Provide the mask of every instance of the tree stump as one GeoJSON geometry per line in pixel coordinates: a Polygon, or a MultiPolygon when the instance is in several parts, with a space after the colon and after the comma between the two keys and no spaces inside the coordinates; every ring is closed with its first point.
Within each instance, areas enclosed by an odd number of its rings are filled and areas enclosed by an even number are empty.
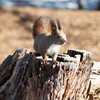
{"type": "Polygon", "coordinates": [[[92,56],[90,52],[85,51],[81,50],[68,50],[68,53],[63,54],[59,54],[57,58],[58,62],[58,64],[53,64],[51,58],[48,58],[48,63],[44,65],[42,57],[38,54],[30,52],[31,53],[28,53],[28,49],[22,48],[24,49],[18,49],[13,55],[9,55],[2,63],[0,66],[0,100],[81,100],[81,98],[85,97],[89,92],[91,83],[90,80],[90,73],[92,65],[92,59],[91,61],[92,56]]]}

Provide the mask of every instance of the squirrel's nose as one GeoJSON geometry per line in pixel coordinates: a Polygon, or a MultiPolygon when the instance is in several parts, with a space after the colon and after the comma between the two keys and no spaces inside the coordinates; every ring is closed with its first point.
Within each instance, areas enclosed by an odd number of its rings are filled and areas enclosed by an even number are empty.
{"type": "Polygon", "coordinates": [[[68,42],[66,41],[68,40],[63,40],[64,43],[68,42]]]}
{"type": "Polygon", "coordinates": [[[63,44],[66,44],[67,40],[63,40],[63,44]]]}

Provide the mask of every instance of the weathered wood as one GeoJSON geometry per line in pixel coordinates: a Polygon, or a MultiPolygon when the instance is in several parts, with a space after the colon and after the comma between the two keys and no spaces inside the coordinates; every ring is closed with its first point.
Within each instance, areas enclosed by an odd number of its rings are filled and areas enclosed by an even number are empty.
{"type": "Polygon", "coordinates": [[[48,63],[44,65],[43,62],[42,58],[40,55],[30,52],[29,54],[27,49],[19,49],[12,55],[8,56],[0,66],[0,100],[79,100],[79,99],[84,97],[89,93],[90,87],[90,74],[92,63],[92,59],[91,61],[92,56],[90,52],[79,50],[68,50],[68,53],[66,54],[59,54],[57,60],[58,60],[58,64],[53,64],[51,58],[48,58],[48,63]]]}

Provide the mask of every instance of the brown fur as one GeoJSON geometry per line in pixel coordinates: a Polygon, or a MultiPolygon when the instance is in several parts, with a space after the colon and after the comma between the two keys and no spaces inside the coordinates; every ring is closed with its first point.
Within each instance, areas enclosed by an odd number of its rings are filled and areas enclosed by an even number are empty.
{"type": "MultiPolygon", "coordinates": [[[[33,37],[35,38],[37,35],[41,33],[49,34],[49,35],[55,31],[55,29],[52,29],[57,26],[58,21],[60,23],[60,21],[58,19],[56,23],[56,20],[53,17],[50,16],[41,16],[35,20],[34,26],[33,26],[33,37]]],[[[61,28],[60,26],[58,28],[60,27],[61,28]]],[[[60,25],[60,24],[59,24],[60,25]]]]}

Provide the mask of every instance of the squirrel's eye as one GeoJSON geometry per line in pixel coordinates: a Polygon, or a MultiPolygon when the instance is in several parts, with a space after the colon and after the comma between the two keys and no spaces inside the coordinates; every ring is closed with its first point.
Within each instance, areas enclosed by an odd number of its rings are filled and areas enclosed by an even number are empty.
{"type": "Polygon", "coordinates": [[[56,36],[59,38],[60,38],[60,36],[56,36]]]}

